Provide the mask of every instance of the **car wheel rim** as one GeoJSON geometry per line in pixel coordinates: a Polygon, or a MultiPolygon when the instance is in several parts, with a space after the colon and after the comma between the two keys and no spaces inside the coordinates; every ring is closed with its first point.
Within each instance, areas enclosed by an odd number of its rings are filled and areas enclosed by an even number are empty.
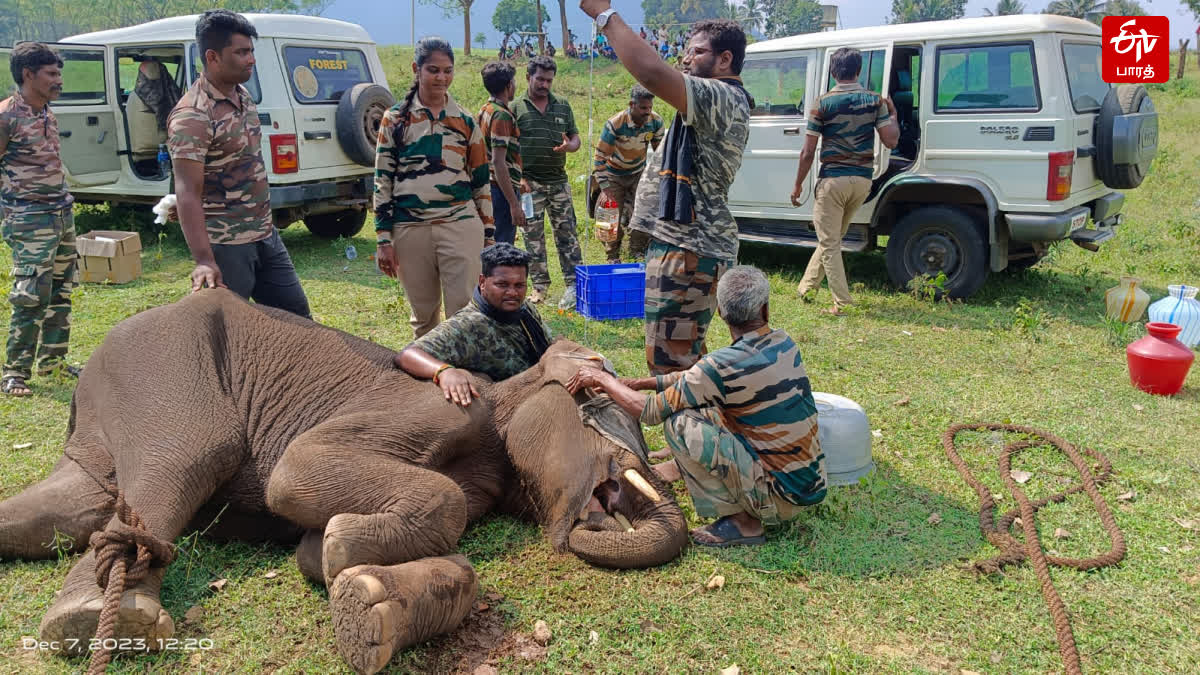
{"type": "Polygon", "coordinates": [[[960,267],[961,261],[961,247],[955,238],[947,232],[935,230],[926,230],[911,238],[905,254],[907,266],[914,276],[921,274],[934,276],[943,271],[947,277],[953,277],[960,267]]]}
{"type": "Polygon", "coordinates": [[[387,111],[381,104],[372,104],[365,110],[363,121],[363,126],[364,132],[367,138],[373,140],[377,138],[382,118],[387,111]]]}

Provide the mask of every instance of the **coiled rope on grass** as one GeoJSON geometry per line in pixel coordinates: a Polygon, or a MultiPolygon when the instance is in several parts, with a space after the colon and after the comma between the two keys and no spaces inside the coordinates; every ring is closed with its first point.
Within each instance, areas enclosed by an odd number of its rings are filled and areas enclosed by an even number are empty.
{"type": "Polygon", "coordinates": [[[943,447],[949,459],[966,482],[975,490],[980,500],[980,527],[988,541],[1001,550],[1000,556],[974,563],[973,568],[980,573],[994,573],[1009,565],[1029,559],[1037,577],[1054,626],[1061,656],[1067,673],[1074,675],[1082,673],[1079,655],[1066,607],[1053,584],[1049,571],[1049,565],[1089,570],[1116,564],[1125,557],[1126,549],[1124,538],[1107,504],[1099,493],[1098,485],[1112,476],[1112,464],[1104,455],[1090,448],[1078,448],[1060,437],[1032,427],[1009,424],[953,424],[942,436],[943,447]],[[1069,495],[1085,491],[1093,503],[1111,543],[1110,550],[1090,558],[1071,558],[1047,555],[1041,546],[1035,520],[1037,510],[1050,503],[1063,502],[1069,495]],[[961,431],[999,431],[1023,434],[1031,438],[1005,444],[999,459],[999,471],[1006,487],[1019,506],[1002,515],[998,523],[994,520],[996,505],[989,488],[974,476],[958,452],[954,440],[961,431]],[[1079,472],[1080,482],[1061,492],[1031,502],[1011,475],[1012,457],[1022,450],[1041,446],[1052,446],[1062,452],[1079,472]],[[1019,541],[1009,533],[1012,524],[1019,516],[1024,541],[1019,541]],[[1095,475],[1084,458],[1085,454],[1097,460],[1099,467],[1095,475]]]}

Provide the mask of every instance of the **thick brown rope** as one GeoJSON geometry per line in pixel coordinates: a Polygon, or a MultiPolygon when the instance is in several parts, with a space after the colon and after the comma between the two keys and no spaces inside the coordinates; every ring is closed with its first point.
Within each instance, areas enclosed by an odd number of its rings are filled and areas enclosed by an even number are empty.
{"type": "Polygon", "coordinates": [[[1049,565],[1088,570],[1115,564],[1121,561],[1127,552],[1124,538],[1107,504],[1099,493],[1097,484],[1108,479],[1112,473],[1111,462],[1101,454],[1089,448],[1079,448],[1052,434],[1025,425],[985,424],[954,424],[943,434],[942,441],[946,454],[961,476],[976,492],[980,499],[980,527],[988,541],[1001,550],[1000,556],[974,563],[974,569],[981,573],[997,572],[1007,565],[1029,559],[1036,574],[1053,623],[1066,672],[1073,675],[1082,673],[1079,656],[1066,607],[1054,586],[1049,573],[1049,565]],[[1065,501],[1067,495],[1085,491],[1094,504],[1112,545],[1108,552],[1091,558],[1068,558],[1046,555],[1041,546],[1035,520],[1036,511],[1048,503],[1065,501]],[[973,475],[957,451],[954,438],[963,430],[984,430],[1020,433],[1039,440],[1025,440],[1009,443],[1003,449],[999,463],[1000,476],[1019,507],[1004,514],[997,525],[994,518],[996,504],[989,489],[973,475]],[[1062,492],[1031,502],[1011,475],[1011,458],[1023,449],[1050,445],[1063,452],[1079,472],[1081,482],[1062,492]],[[1024,541],[1020,542],[1009,534],[1010,526],[1019,515],[1024,541]],[[1099,469],[1095,477],[1080,451],[1098,460],[1099,469]]]}

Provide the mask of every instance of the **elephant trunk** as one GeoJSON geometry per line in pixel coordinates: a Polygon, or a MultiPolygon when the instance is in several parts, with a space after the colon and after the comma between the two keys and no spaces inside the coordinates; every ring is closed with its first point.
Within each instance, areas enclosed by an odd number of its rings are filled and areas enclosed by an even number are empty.
{"type": "MultiPolygon", "coordinates": [[[[568,541],[568,549],[583,560],[597,566],[613,568],[638,568],[662,565],[676,558],[688,541],[686,524],[682,511],[668,490],[656,480],[652,480],[653,487],[662,498],[656,502],[638,498],[639,509],[630,519],[633,526],[632,532],[613,526],[596,528],[581,523],[571,530],[568,541]]],[[[610,519],[609,524],[617,522],[610,519]]]]}

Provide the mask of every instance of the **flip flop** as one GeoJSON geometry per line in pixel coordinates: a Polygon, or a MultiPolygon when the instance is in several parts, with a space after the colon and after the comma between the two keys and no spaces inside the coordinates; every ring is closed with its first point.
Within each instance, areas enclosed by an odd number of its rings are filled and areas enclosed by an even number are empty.
{"type": "Polygon", "coordinates": [[[3,394],[15,397],[24,397],[32,395],[32,391],[26,383],[24,378],[17,376],[5,376],[0,382],[0,390],[3,394]],[[16,393],[18,389],[23,390],[23,393],[16,393]]]}
{"type": "Polygon", "coordinates": [[[694,545],[716,548],[723,548],[741,545],[751,546],[764,544],[766,540],[765,535],[751,536],[743,536],[728,516],[720,519],[709,525],[699,528],[719,537],[721,541],[713,542],[700,541],[691,536],[694,545]]]}

